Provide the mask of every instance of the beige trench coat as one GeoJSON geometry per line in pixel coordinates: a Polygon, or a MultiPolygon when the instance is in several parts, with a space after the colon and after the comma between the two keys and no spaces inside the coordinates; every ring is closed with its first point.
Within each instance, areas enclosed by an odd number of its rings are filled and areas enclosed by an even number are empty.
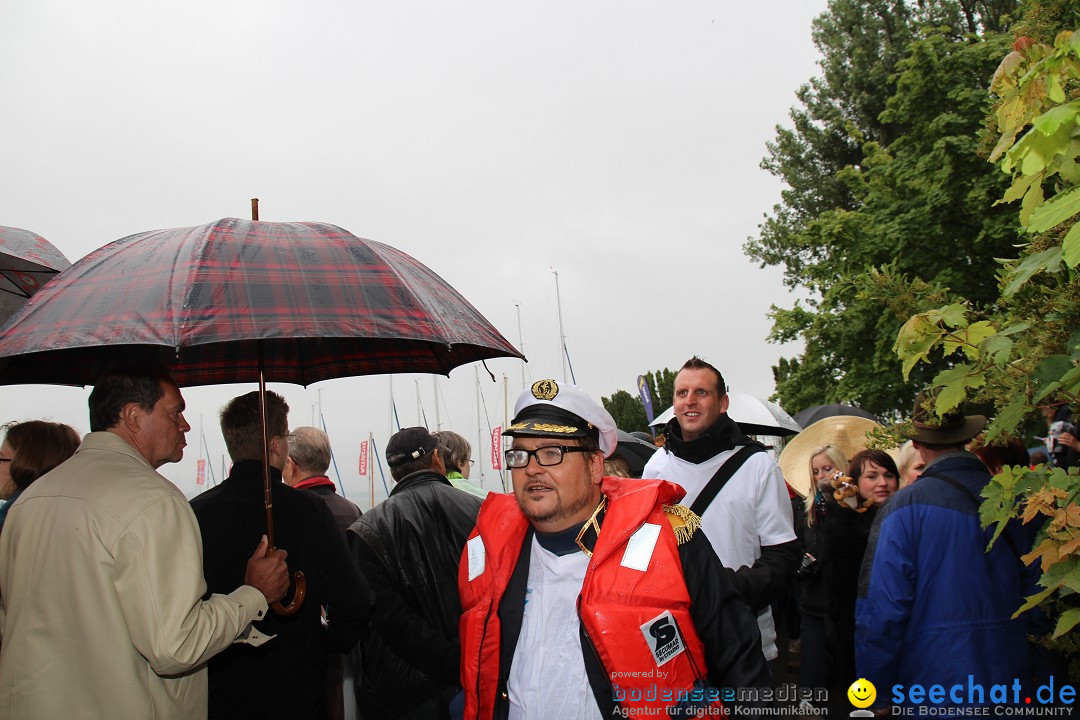
{"type": "Polygon", "coordinates": [[[261,592],[247,585],[204,601],[201,537],[196,519],[184,495],[151,467],[134,448],[112,432],[88,434],[74,457],[30,486],[12,507],[0,538],[0,718],[106,718],[115,719],[206,718],[207,684],[205,661],[244,635],[252,645],[267,640],[248,626],[268,610],[261,592]]]}

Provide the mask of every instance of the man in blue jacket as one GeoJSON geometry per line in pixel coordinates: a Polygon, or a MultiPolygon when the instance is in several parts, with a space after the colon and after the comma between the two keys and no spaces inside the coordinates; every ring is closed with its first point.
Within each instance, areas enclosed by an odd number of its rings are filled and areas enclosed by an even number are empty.
{"type": "Polygon", "coordinates": [[[987,419],[982,415],[964,416],[958,409],[938,418],[922,392],[916,399],[911,438],[927,464],[918,481],[895,494],[877,514],[862,565],[856,613],[856,654],[859,675],[873,683],[877,691],[876,706],[933,704],[940,707],[1024,703],[1025,694],[1013,691],[1015,682],[1027,686],[1032,669],[1027,638],[1028,616],[1010,617],[1035,590],[1033,570],[1024,566],[1019,557],[1031,549],[1032,533],[1014,520],[989,552],[985,550],[993,529],[983,530],[979,519],[980,492],[992,476],[977,456],[965,450],[965,444],[983,430],[987,419]],[[1004,695],[992,689],[996,684],[1009,687],[1004,695]],[[937,684],[941,691],[931,696],[927,692],[937,684]]]}

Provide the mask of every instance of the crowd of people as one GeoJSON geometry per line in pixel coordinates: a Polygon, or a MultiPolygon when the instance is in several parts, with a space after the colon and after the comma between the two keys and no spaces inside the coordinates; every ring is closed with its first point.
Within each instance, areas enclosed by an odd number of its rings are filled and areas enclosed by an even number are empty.
{"type": "MultiPolygon", "coordinates": [[[[719,369],[695,356],[682,365],[673,382],[674,416],[662,429],[662,446],[618,430],[609,412],[579,387],[554,380],[539,380],[517,398],[504,455],[513,491],[486,494],[470,481],[471,447],[456,433],[411,426],[391,436],[385,454],[395,484],[388,498],[365,513],[337,493],[328,476],[330,441],[318,428],[290,428],[286,401],[274,392],[242,394],[221,409],[221,428],[233,465],[227,480],[191,501],[155,470],[182,457],[188,426],[180,388],[163,368],[118,369],[100,378],[89,398],[90,433],[81,439],[69,426],[33,420],[4,426],[0,459],[0,620],[0,718],[344,718],[349,695],[358,718],[582,718],[648,716],[698,717],[747,708],[763,714],[784,699],[800,714],[849,713],[848,687],[863,677],[879,688],[871,712],[924,702],[915,688],[963,686],[936,705],[989,704],[992,685],[1032,684],[1056,668],[1030,640],[1048,629],[1038,612],[1012,616],[1035,586],[1036,572],[1020,558],[1032,548],[1036,526],[1011,523],[992,548],[979,520],[980,491],[1002,466],[1030,462],[1023,446],[967,448],[987,419],[956,410],[939,419],[916,400],[909,443],[894,454],[865,447],[865,427],[820,420],[784,450],[799,462],[782,467],[728,415],[727,386],[719,369]],[[801,685],[794,696],[780,694],[781,650],[797,651],[801,685]]],[[[1054,437],[1068,451],[1080,443],[1064,424],[1054,437]]]]}

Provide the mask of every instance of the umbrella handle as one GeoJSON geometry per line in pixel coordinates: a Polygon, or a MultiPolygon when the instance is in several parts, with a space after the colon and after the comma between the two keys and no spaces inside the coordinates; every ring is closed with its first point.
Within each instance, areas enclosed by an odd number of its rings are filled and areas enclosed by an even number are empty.
{"type": "Polygon", "coordinates": [[[294,585],[294,590],[292,600],[285,606],[279,601],[274,602],[271,607],[276,614],[285,617],[295,614],[300,608],[305,598],[306,592],[306,581],[302,571],[297,571],[293,573],[294,585]]]}

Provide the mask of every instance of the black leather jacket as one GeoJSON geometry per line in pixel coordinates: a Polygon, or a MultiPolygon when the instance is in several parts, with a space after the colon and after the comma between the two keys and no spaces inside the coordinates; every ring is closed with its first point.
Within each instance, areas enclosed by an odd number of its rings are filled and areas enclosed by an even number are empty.
{"type": "Polygon", "coordinates": [[[420,717],[445,717],[447,701],[455,694],[459,681],[460,645],[457,626],[461,614],[460,599],[456,591],[458,565],[467,539],[475,524],[482,500],[453,487],[445,477],[429,469],[403,477],[395,486],[388,499],[368,512],[349,528],[348,537],[351,552],[370,583],[376,599],[371,632],[360,644],[356,685],[357,701],[365,718],[420,717]]]}

